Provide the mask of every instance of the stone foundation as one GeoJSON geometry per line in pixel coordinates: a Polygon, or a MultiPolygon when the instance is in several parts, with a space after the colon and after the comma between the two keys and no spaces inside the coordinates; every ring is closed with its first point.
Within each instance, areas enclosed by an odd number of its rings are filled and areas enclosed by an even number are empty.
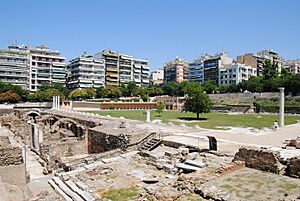
{"type": "Polygon", "coordinates": [[[234,161],[244,161],[246,167],[252,168],[264,171],[266,171],[278,174],[284,172],[284,168],[285,168],[280,162],[280,156],[279,152],[269,150],[265,149],[261,149],[253,147],[241,147],[234,157],[234,161]]]}

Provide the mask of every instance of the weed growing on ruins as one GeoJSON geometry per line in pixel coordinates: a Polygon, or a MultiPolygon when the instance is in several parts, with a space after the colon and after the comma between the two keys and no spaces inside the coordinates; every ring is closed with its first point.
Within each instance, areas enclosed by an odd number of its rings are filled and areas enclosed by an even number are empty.
{"type": "Polygon", "coordinates": [[[129,187],[131,188],[118,189],[114,189],[110,190],[107,192],[103,193],[103,197],[107,199],[109,199],[113,201],[126,201],[133,200],[137,199],[138,193],[136,188],[134,187],[129,187]]]}

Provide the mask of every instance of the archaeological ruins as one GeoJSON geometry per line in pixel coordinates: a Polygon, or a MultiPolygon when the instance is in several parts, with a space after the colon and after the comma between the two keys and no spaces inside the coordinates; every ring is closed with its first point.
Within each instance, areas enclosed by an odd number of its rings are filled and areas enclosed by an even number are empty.
{"type": "Polygon", "coordinates": [[[61,110],[55,99],[54,109],[19,108],[8,111],[0,111],[0,200],[68,200],[78,201],[101,200],[115,200],[114,193],[120,196],[117,200],[253,200],[261,200],[260,194],[269,187],[260,182],[270,180],[269,188],[275,189],[274,192],[265,193],[262,200],[270,199],[276,194],[276,200],[295,200],[300,199],[300,142],[299,123],[282,129],[288,129],[283,133],[294,133],[288,137],[278,134],[271,142],[274,133],[250,134],[240,134],[181,125],[166,124],[150,120],[149,110],[144,120],[139,121],[69,110],[61,110]],[[239,193],[242,184],[245,191],[239,193]]]}

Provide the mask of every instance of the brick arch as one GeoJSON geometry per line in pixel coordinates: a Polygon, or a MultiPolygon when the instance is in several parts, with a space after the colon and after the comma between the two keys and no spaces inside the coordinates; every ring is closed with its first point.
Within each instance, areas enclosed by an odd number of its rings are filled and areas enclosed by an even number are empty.
{"type": "Polygon", "coordinates": [[[52,126],[58,121],[59,121],[60,118],[54,115],[43,115],[38,121],[43,123],[44,125],[48,125],[52,126]]]}

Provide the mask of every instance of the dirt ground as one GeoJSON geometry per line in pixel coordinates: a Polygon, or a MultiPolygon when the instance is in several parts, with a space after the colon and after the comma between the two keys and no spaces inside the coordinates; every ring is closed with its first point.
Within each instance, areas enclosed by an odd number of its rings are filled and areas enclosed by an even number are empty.
{"type": "Polygon", "coordinates": [[[261,171],[247,168],[243,168],[211,181],[207,182],[202,185],[208,188],[213,188],[215,187],[229,194],[234,194],[240,200],[262,201],[269,200],[300,200],[300,180],[289,177],[261,171]]]}

